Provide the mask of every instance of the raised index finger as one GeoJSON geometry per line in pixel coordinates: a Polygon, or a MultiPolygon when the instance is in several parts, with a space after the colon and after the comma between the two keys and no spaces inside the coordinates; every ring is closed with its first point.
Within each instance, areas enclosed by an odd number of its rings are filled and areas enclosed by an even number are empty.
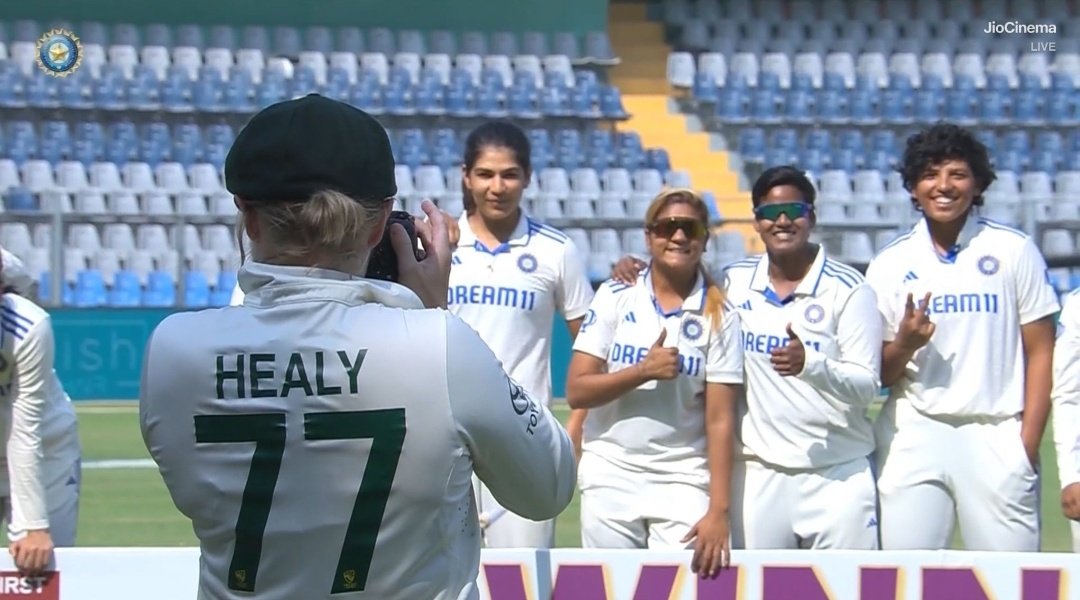
{"type": "Polygon", "coordinates": [[[426,200],[420,205],[427,217],[430,228],[430,240],[424,240],[425,250],[429,255],[434,254],[441,259],[449,256],[450,251],[449,236],[445,217],[442,211],[430,200],[426,200]]]}

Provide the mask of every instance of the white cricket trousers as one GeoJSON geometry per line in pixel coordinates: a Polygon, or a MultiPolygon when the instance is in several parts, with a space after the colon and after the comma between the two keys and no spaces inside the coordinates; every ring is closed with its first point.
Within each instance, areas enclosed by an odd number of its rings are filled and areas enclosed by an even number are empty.
{"type": "MultiPolygon", "coordinates": [[[[49,533],[55,547],[71,547],[75,545],[81,487],[81,459],[77,458],[46,458],[42,471],[45,477],[45,492],[49,525],[49,533]]],[[[20,539],[26,532],[11,531],[12,505],[11,497],[0,497],[3,522],[7,525],[9,538],[20,539]]]]}
{"type": "Polygon", "coordinates": [[[554,519],[535,521],[520,516],[502,507],[483,483],[474,474],[473,485],[479,514],[490,522],[483,531],[484,548],[550,548],[554,546],[555,524],[554,519]]]}
{"type": "Polygon", "coordinates": [[[626,549],[685,549],[693,547],[694,542],[681,542],[689,531],[707,512],[709,501],[707,488],[692,484],[651,480],[648,474],[628,471],[586,450],[579,462],[580,519],[583,548],[626,549]]]}
{"type": "Polygon", "coordinates": [[[873,470],[869,456],[836,465],[815,469],[785,469],[753,459],[737,460],[733,470],[731,512],[733,549],[830,549],[879,550],[878,504],[873,470]]]}
{"type": "Polygon", "coordinates": [[[1037,552],[1040,548],[1040,476],[1028,458],[1022,442],[1020,416],[998,419],[955,417],[931,417],[918,412],[906,401],[888,401],[875,424],[877,443],[878,485],[882,511],[882,548],[888,550],[947,548],[957,518],[964,545],[968,550],[1037,552]]]}

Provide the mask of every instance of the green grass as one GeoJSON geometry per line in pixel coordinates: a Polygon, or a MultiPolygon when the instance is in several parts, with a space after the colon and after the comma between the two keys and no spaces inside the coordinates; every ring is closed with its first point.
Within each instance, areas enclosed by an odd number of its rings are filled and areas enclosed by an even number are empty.
{"type": "MultiPolygon", "coordinates": [[[[174,507],[156,469],[85,469],[77,544],[81,546],[195,546],[196,541],[189,523],[174,507]]],[[[85,460],[149,458],[140,437],[137,413],[133,405],[86,406],[80,404],[78,411],[85,460]]],[[[1068,552],[1071,548],[1070,530],[1059,508],[1059,485],[1051,432],[1048,428],[1041,449],[1042,464],[1043,542],[1043,551],[1068,552]]],[[[559,547],[579,547],[579,500],[576,493],[572,503],[557,521],[556,542],[559,547]]],[[[565,421],[568,411],[561,405],[556,408],[557,415],[565,421]]],[[[954,547],[960,548],[958,538],[954,537],[954,547]]]]}

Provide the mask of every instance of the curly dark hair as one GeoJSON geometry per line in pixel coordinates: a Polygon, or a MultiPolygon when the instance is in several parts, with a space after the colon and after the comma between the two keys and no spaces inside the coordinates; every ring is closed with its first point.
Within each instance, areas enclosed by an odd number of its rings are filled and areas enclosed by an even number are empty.
{"type": "MultiPolygon", "coordinates": [[[[898,170],[902,178],[905,189],[910,193],[928,167],[950,160],[962,160],[968,164],[976,181],[977,191],[973,201],[974,206],[982,206],[984,201],[983,193],[997,177],[991,165],[988,149],[973,133],[966,129],[951,123],[938,123],[909,137],[898,170]]],[[[913,197],[911,202],[918,204],[913,197]]]]}

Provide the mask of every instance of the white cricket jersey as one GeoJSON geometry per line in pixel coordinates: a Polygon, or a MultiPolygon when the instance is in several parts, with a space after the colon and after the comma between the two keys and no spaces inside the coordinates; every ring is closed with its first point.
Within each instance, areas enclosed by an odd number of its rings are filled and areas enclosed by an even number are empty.
{"type": "Polygon", "coordinates": [[[706,291],[704,278],[699,275],[694,292],[688,296],[679,310],[664,315],[655,300],[650,268],[646,268],[632,287],[609,279],[598,289],[574,344],[574,350],[605,359],[609,374],[632,367],[644,359],[664,328],[668,331],[663,345],[679,349],[680,374],[673,380],[651,381],[608,404],[590,410],[584,425],[583,450],[592,453],[623,469],[647,474],[651,481],[671,481],[707,486],[709,478],[706,455],[705,412],[705,383],[743,384],[743,355],[739,338],[740,326],[738,314],[728,306],[724,307],[722,322],[715,327],[705,314],[706,291]]]}
{"type": "Polygon", "coordinates": [[[1080,482],[1080,288],[1065,297],[1059,319],[1058,332],[1053,363],[1052,411],[1054,436],[1060,481],[1063,488],[1071,484],[1080,482]]]}
{"type": "MultiPolygon", "coordinates": [[[[48,503],[44,482],[55,474],[45,473],[45,459],[71,459],[58,461],[68,466],[78,459],[80,452],[76,416],[72,405],[54,369],[55,343],[50,314],[34,302],[16,294],[4,294],[0,301],[0,423],[6,443],[0,447],[7,470],[0,469],[0,495],[11,497],[12,515],[9,530],[11,535],[20,536],[28,530],[49,528],[48,503]]],[[[78,485],[73,479],[69,485],[78,485]]]]}
{"type": "Polygon", "coordinates": [[[568,322],[584,316],[594,295],[580,251],[569,237],[555,229],[534,220],[522,213],[517,226],[507,242],[491,250],[477,240],[464,213],[459,220],[460,240],[452,258],[448,309],[475,329],[500,360],[511,376],[528,390],[534,399],[550,405],[552,393],[550,363],[554,316],[558,311],[568,322]]]}
{"type": "Polygon", "coordinates": [[[746,380],[745,402],[740,402],[740,436],[744,453],[776,466],[792,469],[821,468],[846,463],[874,452],[873,427],[865,411],[880,391],[881,326],[874,294],[858,270],[827,257],[824,248],[819,249],[809,271],[790,297],[780,298],[770,286],[768,255],[755,256],[727,266],[725,287],[730,301],[739,313],[746,380]],[[771,351],[789,344],[788,323],[805,346],[805,366],[797,376],[780,376],[771,363],[771,351]]]}
{"type": "Polygon", "coordinates": [[[876,293],[883,322],[883,340],[892,342],[904,314],[907,293],[912,293],[916,309],[927,292],[931,292],[930,318],[937,328],[927,345],[917,351],[906,367],[903,378],[890,388],[890,399],[904,398],[925,415],[958,415],[1002,418],[1019,414],[1023,410],[1025,370],[1020,327],[1053,314],[1060,309],[1056,294],[1049,281],[1045,260],[1031,238],[1024,233],[1001,224],[971,215],[966,221],[955,246],[943,257],[935,251],[925,219],[918,222],[911,230],[884,248],[870,263],[866,278],[876,293]]]}
{"type": "Polygon", "coordinates": [[[230,299],[230,306],[238,306],[243,304],[244,299],[245,295],[238,281],[234,289],[230,299]]]}
{"type": "Polygon", "coordinates": [[[568,435],[549,411],[508,378],[489,349],[472,329],[445,310],[424,310],[417,296],[402,285],[356,278],[335,271],[247,263],[238,275],[246,294],[244,305],[172,314],[159,325],[147,346],[140,405],[141,433],[177,507],[191,519],[200,544],[200,599],[262,599],[475,599],[479,593],[476,586],[481,542],[470,480],[474,471],[503,506],[530,519],[541,520],[557,516],[571,500],[576,478],[575,456],[568,435]]]}

